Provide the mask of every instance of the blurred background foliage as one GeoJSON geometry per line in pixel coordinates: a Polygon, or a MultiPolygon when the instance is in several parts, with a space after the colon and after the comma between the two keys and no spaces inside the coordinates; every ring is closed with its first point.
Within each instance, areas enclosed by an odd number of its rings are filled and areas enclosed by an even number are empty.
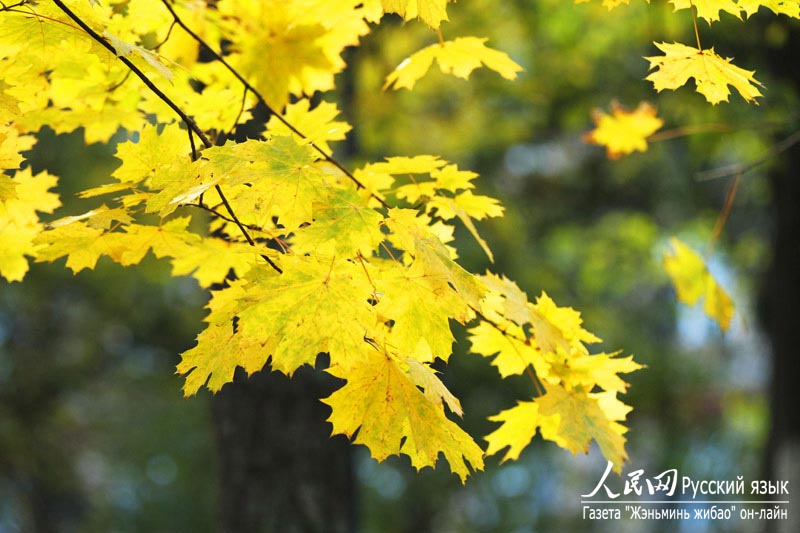
{"type": "MultiPolygon", "coordinates": [[[[489,45],[507,52],[526,69],[515,83],[479,69],[468,82],[431,71],[412,91],[381,91],[384,77],[408,55],[438,38],[422,24],[403,24],[391,16],[346,57],[350,66],[339,81],[345,118],[356,126],[348,141],[349,167],[395,155],[436,154],[482,174],[482,192],[499,197],[506,206],[506,217],[480,226],[496,255],[492,266],[465,230],[460,236],[461,259],[470,270],[505,273],[533,298],[546,290],[559,304],[581,310],[587,328],[605,340],[598,350],[623,350],[648,367],[630,376],[629,467],[654,475],[672,467],[695,479],[759,479],[768,424],[769,351],[756,316],[757,293],[770,257],[770,197],[765,174],[774,160],[746,174],[709,265],[737,302],[737,317],[725,335],[698,310],[679,306],[659,262],[668,237],[674,234],[704,251],[733,179],[698,180],[698,171],[754,160],[797,127],[797,88],[769,69],[765,57],[784,46],[796,24],[762,11],[745,24],[728,16],[711,27],[701,24],[701,37],[723,56],[734,57],[768,87],[759,106],[747,105],[737,96],[714,108],[689,88],[657,95],[644,79],[656,41],[693,43],[691,16],[665,5],[636,2],[609,12],[597,2],[579,5],[561,0],[472,1],[453,4],[443,37],[488,36],[489,45]],[[582,143],[594,108],[608,109],[614,99],[631,109],[644,99],[656,104],[672,137],[651,144],[648,152],[609,162],[602,148],[582,143]]],[[[184,400],[174,368],[180,352],[190,347],[201,324],[206,297],[190,279],[170,279],[165,264],[152,259],[129,271],[101,259],[97,270],[73,276],[60,265],[35,265],[23,284],[0,284],[0,531],[213,532],[217,474],[208,393],[184,400]]],[[[580,496],[594,488],[606,465],[597,450],[579,457],[537,439],[516,462],[503,465],[495,457],[463,487],[444,467],[416,474],[403,457],[376,464],[362,448],[357,453],[360,529],[366,532],[444,531],[675,531],[677,524],[592,522],[581,519],[580,496]]],[[[529,380],[501,381],[487,361],[468,353],[463,332],[457,329],[457,353],[444,373],[447,384],[463,400],[465,429],[478,437],[495,429],[486,417],[534,394],[529,380]]],[[[84,146],[81,132],[58,136],[43,130],[34,151],[34,171],[45,168],[60,176],[64,213],[81,212],[75,191],[101,183],[116,164],[113,146],[84,146]]],[[[693,531],[736,530],[753,524],[691,522],[680,527],[693,531]]]]}

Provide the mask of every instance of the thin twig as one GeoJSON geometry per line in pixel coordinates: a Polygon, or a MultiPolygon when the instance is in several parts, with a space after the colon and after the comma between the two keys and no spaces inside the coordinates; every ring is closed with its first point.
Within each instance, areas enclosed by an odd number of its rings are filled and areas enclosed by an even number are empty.
{"type": "MultiPolygon", "coordinates": [[[[71,19],[93,39],[111,52],[136,75],[140,78],[145,85],[177,114],[186,125],[189,132],[190,143],[192,150],[192,160],[196,160],[198,156],[192,134],[196,134],[206,148],[211,148],[213,144],[203,130],[199,128],[195,121],[153,83],[143,72],[124,56],[119,55],[114,47],[90,27],[60,0],[53,0],[56,5],[71,19]]],[[[239,228],[249,245],[255,248],[256,244],[233,210],[219,185],[215,185],[215,188],[232,219],[239,228]]],[[[267,255],[260,254],[263,259],[275,270],[280,274],[284,273],[267,255]]]]}
{"type": "Polygon", "coordinates": [[[136,75],[157,96],[172,109],[191,130],[198,135],[207,149],[213,145],[205,134],[197,125],[193,119],[189,116],[162,91],[137,67],[126,57],[118,54],[117,50],[99,34],[90,27],[60,0],[53,0],[56,5],[60,9],[93,39],[111,52],[136,75]]]}
{"type": "MultiPolygon", "coordinates": [[[[476,316],[490,325],[505,336],[516,340],[523,343],[527,344],[528,340],[519,337],[508,332],[509,331],[487,317],[477,309],[470,305],[470,309],[475,312],[476,316]]],[[[539,396],[543,396],[545,392],[542,385],[531,366],[532,365],[526,365],[525,369],[526,373],[533,383],[539,396]]]]}
{"type": "MultiPolygon", "coordinates": [[[[219,185],[215,185],[215,189],[222,201],[224,206],[235,224],[238,226],[241,232],[245,237],[249,245],[255,247],[256,243],[249,234],[244,226],[238,218],[235,213],[219,185]]],[[[275,264],[269,257],[264,254],[260,254],[263,259],[275,270],[280,274],[283,273],[282,269],[275,264]]]]}
{"type": "MultiPolygon", "coordinates": [[[[161,0],[172,16],[175,22],[197,42],[210,53],[215,60],[220,62],[242,85],[256,97],[258,101],[270,114],[274,116],[291,131],[303,139],[307,140],[310,146],[322,156],[325,160],[333,165],[342,172],[360,189],[366,189],[365,185],[359,180],[345,167],[341,163],[311,140],[271,107],[258,90],[254,87],[234,68],[228,63],[226,59],[213,48],[201,37],[185,24],[176,12],[168,0],[161,0]]],[[[389,204],[370,191],[371,196],[377,200],[385,208],[389,208],[389,204]]]]}
{"type": "Polygon", "coordinates": [[[800,142],[800,129],[788,137],[775,145],[761,156],[750,162],[745,164],[735,164],[699,172],[695,176],[698,181],[705,181],[744,174],[750,171],[782,153],[800,142]]]}

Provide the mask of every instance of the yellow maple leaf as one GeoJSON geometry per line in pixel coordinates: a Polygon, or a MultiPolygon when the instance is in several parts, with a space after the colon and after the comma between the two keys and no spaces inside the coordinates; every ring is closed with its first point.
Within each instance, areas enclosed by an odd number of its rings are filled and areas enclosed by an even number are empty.
{"type": "Polygon", "coordinates": [[[698,92],[704,95],[710,103],[716,104],[722,101],[728,101],[729,92],[728,85],[735,87],[745,101],[757,103],[754,98],[762,96],[757,87],[764,86],[753,77],[754,71],[747,71],[732,64],[730,58],[724,59],[715,53],[713,49],[700,50],[678,43],[654,43],[666,55],[646,57],[650,64],[650,70],[657,69],[645,78],[652,81],[656,90],[660,92],[665,89],[674,90],[684,85],[691,78],[695,79],[698,92]]]}
{"type": "Polygon", "coordinates": [[[515,407],[503,411],[496,415],[489,417],[490,421],[501,422],[501,426],[484,438],[488,443],[486,451],[487,456],[493,455],[507,447],[508,449],[501,461],[517,460],[521,452],[532,440],[540,429],[543,437],[549,440],[554,440],[560,421],[559,417],[555,415],[541,415],[537,401],[518,402],[515,407]]]}
{"type": "Polygon", "coordinates": [[[606,146],[608,156],[611,160],[638,150],[643,152],[647,150],[647,137],[651,135],[663,125],[663,120],[656,116],[657,110],[647,102],[641,102],[634,111],[628,111],[615,102],[611,103],[612,110],[610,114],[595,109],[593,118],[597,128],[584,136],[584,141],[606,146]]]}
{"type": "Polygon", "coordinates": [[[741,19],[742,6],[732,0],[669,0],[674,6],[676,11],[686,9],[695,8],[698,17],[706,19],[709,23],[720,20],[720,10],[729,13],[741,19]]]}
{"type": "MultiPolygon", "coordinates": [[[[245,276],[233,282],[224,290],[214,292],[208,306],[211,312],[206,319],[210,326],[233,329],[232,324],[236,323],[235,341],[257,352],[260,364],[255,359],[249,363],[249,372],[260,370],[271,356],[271,367],[288,375],[304,364],[313,364],[320,352],[328,352],[332,365],[356,359],[360,354],[352,348],[362,345],[365,333],[374,329],[376,322],[374,309],[368,302],[372,290],[360,264],[341,259],[283,255],[279,262],[285,272],[280,275],[262,262],[252,266],[245,276]]],[[[182,375],[191,372],[184,387],[185,394],[191,395],[211,377],[209,388],[214,392],[232,377],[233,366],[227,376],[213,376],[218,352],[235,354],[236,350],[227,345],[230,335],[213,331],[199,336],[197,345],[183,354],[178,370],[182,375]]],[[[241,356],[233,355],[235,361],[241,356]]]]}
{"type": "Polygon", "coordinates": [[[735,312],[734,304],[730,297],[709,272],[703,259],[700,255],[678,239],[673,237],[670,241],[671,249],[665,253],[662,263],[674,286],[679,300],[690,306],[694,306],[701,297],[705,297],[704,304],[704,311],[706,315],[715,320],[723,331],[727,330],[735,312]]]}
{"type": "Polygon", "coordinates": [[[533,367],[539,379],[548,379],[550,374],[550,368],[548,363],[542,356],[541,352],[525,340],[524,332],[521,327],[510,323],[503,324],[499,327],[482,320],[478,325],[468,330],[472,352],[488,357],[493,357],[492,364],[497,367],[499,373],[504,378],[510,375],[516,375],[523,374],[529,366],[533,367]]]}
{"type": "MultiPolygon", "coordinates": [[[[287,122],[293,126],[307,138],[326,152],[330,152],[329,141],[336,141],[345,139],[346,133],[352,128],[345,122],[333,120],[340,114],[336,105],[328,102],[320,102],[314,109],[310,109],[310,102],[306,97],[286,106],[283,116],[287,122]]],[[[268,131],[273,135],[292,135],[291,130],[282,122],[273,116],[267,124],[268,131]]]]}
{"type": "Polygon", "coordinates": [[[552,354],[547,359],[550,366],[550,372],[553,377],[557,377],[567,388],[575,388],[581,386],[589,390],[596,386],[606,391],[624,393],[629,385],[618,374],[629,373],[641,369],[642,365],[635,362],[632,355],[625,357],[619,357],[620,352],[610,354],[600,353],[591,355],[574,353],[567,355],[562,350],[557,354],[552,354]]]}
{"type": "Polygon", "coordinates": [[[11,124],[5,124],[0,123],[0,169],[18,169],[23,159],[20,153],[31,149],[36,141],[32,135],[20,135],[16,128],[11,124]]]}
{"type": "Polygon", "coordinates": [[[472,71],[483,65],[499,74],[506,79],[512,80],[516,78],[517,73],[523,69],[506,54],[485,46],[486,38],[468,37],[460,37],[453,40],[428,46],[416,52],[401,62],[395,70],[387,76],[383,89],[391,87],[412,89],[417,81],[425,75],[435,59],[440,67],[441,71],[464,79],[468,79],[472,71]]]}
{"type": "Polygon", "coordinates": [[[428,466],[434,467],[441,452],[452,470],[464,483],[471,470],[483,469],[483,452],[466,432],[446,417],[441,404],[448,397],[441,390],[430,385],[430,374],[421,381],[426,393],[419,390],[420,378],[417,367],[413,376],[385,354],[368,347],[365,351],[368,355],[362,364],[352,365],[345,373],[336,368],[328,369],[331,373],[348,381],[344,386],[322,401],[331,407],[332,412],[328,420],[333,426],[333,434],[343,434],[351,438],[355,435],[354,443],[366,445],[375,459],[381,461],[390,455],[403,454],[409,456],[412,465],[418,470],[428,466]],[[429,387],[435,392],[427,393],[429,387]]]}
{"type": "Polygon", "coordinates": [[[397,13],[407,21],[418,17],[421,19],[433,29],[438,29],[442,21],[447,21],[446,5],[450,0],[382,0],[383,10],[387,13],[397,13]]]}
{"type": "Polygon", "coordinates": [[[61,205],[58,195],[48,191],[57,184],[57,178],[45,172],[33,175],[29,167],[9,178],[5,176],[0,177],[0,231],[0,275],[9,281],[21,281],[29,269],[26,256],[36,256],[38,249],[35,240],[44,227],[40,221],[36,211],[50,213],[61,205]]]}
{"type": "Polygon", "coordinates": [[[595,440],[606,459],[613,463],[615,471],[619,473],[627,456],[624,449],[626,428],[618,422],[620,415],[625,413],[623,404],[614,398],[587,394],[582,388],[568,389],[550,383],[545,394],[528,402],[519,402],[517,406],[489,418],[493,421],[502,422],[501,426],[485,438],[489,444],[486,451],[486,455],[492,455],[507,447],[509,448],[502,461],[517,459],[522,450],[526,447],[539,430],[544,438],[552,441],[576,454],[588,453],[591,440],[595,440]]]}
{"type": "Polygon", "coordinates": [[[593,334],[582,327],[582,319],[579,312],[570,307],[560,307],[543,291],[534,305],[530,306],[531,312],[530,321],[532,325],[536,346],[545,353],[556,353],[560,350],[567,354],[587,354],[588,350],[583,343],[594,343],[602,341],[593,334]]]}
{"type": "Polygon", "coordinates": [[[748,17],[756,13],[762,5],[777,14],[783,14],[793,18],[800,18],[800,2],[797,0],[738,0],[737,5],[741,7],[748,17]]]}

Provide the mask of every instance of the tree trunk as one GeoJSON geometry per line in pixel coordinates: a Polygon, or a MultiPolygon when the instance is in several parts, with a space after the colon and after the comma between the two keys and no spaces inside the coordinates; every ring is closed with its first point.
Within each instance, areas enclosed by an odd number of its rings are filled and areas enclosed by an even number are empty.
{"type": "Polygon", "coordinates": [[[346,532],[355,530],[354,480],[351,465],[351,447],[345,438],[330,438],[331,426],[325,421],[330,410],[317,399],[328,395],[337,387],[333,379],[307,368],[301,368],[290,381],[285,375],[265,370],[247,378],[243,372],[237,372],[234,382],[224,386],[214,399],[214,413],[220,462],[219,529],[220,533],[307,532],[346,532]]]}
{"type": "MultiPolygon", "coordinates": [[[[773,355],[772,383],[770,389],[771,424],[765,456],[765,478],[775,481],[788,481],[790,493],[800,488],[800,410],[798,406],[798,385],[800,381],[800,359],[797,354],[800,349],[800,146],[796,145],[784,154],[780,163],[774,167],[769,176],[772,194],[773,225],[772,260],[761,294],[761,313],[764,327],[770,339],[773,355]]],[[[800,53],[800,31],[787,25],[788,38],[781,50],[773,50],[769,57],[773,72],[800,89],[800,64],[786,59],[800,53]]],[[[769,531],[800,532],[800,519],[796,504],[788,507],[788,520],[775,520],[765,525],[769,531]]],[[[791,499],[786,495],[776,495],[775,499],[784,500],[791,499]]]]}

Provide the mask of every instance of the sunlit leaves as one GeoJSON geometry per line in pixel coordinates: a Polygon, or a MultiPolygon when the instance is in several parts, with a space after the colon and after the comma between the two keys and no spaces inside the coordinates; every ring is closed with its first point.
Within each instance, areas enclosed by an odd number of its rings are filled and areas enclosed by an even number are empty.
{"type": "Polygon", "coordinates": [[[496,454],[507,447],[508,449],[502,460],[515,460],[536,434],[538,429],[544,439],[553,441],[574,454],[588,452],[591,440],[595,440],[606,459],[612,462],[617,473],[621,472],[622,466],[627,456],[624,449],[626,428],[604,409],[596,395],[588,394],[580,388],[570,390],[551,384],[545,394],[528,402],[521,402],[516,406],[489,419],[503,424],[486,438],[488,444],[487,455],[496,454]]]}
{"type": "MultiPolygon", "coordinates": [[[[164,2],[157,0],[128,0],[116,3],[80,2],[27,2],[0,12],[0,168],[0,275],[11,281],[23,278],[28,261],[62,261],[74,272],[95,268],[101,259],[131,267],[150,255],[169,262],[173,276],[192,276],[202,288],[212,288],[205,328],[177,366],[188,396],[205,387],[215,392],[231,381],[238,367],[249,374],[267,368],[291,375],[301,366],[329,360],[328,371],[346,383],[328,399],[332,429],[366,445],[376,459],[405,454],[416,469],[435,465],[442,454],[461,481],[483,466],[483,451],[449,416],[462,414],[462,406],[433,368],[452,357],[455,325],[467,326],[474,351],[491,359],[501,375],[526,374],[533,378],[535,415],[524,421],[501,413],[502,427],[489,438],[491,454],[508,445],[514,457],[536,431],[573,451],[583,451],[593,438],[615,463],[621,455],[607,422],[623,420],[626,407],[615,397],[627,387],[620,376],[639,367],[630,357],[589,353],[585,345],[598,339],[583,328],[578,311],[557,306],[544,292],[533,304],[513,282],[497,276],[476,276],[458,264],[453,234],[457,218],[491,259],[490,245],[478,234],[478,222],[504,214],[499,201],[479,193],[475,174],[434,155],[395,157],[365,165],[352,174],[328,156],[332,142],[344,139],[351,126],[338,119],[339,109],[315,93],[335,89],[334,76],[345,68],[342,51],[357,44],[384,12],[421,20],[436,31],[447,18],[447,0],[239,0],[164,2]],[[33,145],[33,133],[46,126],[58,133],[84,128],[86,142],[107,142],[116,134],[118,167],[111,172],[112,181],[77,193],[93,207],[43,225],[36,212],[52,212],[59,204],[50,174],[32,175],[24,155],[33,145]],[[248,122],[266,108],[272,115],[262,131],[255,132],[248,122]]],[[[511,80],[522,70],[506,53],[486,47],[486,39],[459,36],[447,41],[441,41],[413,55],[387,78],[387,86],[412,88],[436,61],[442,71],[464,79],[482,65],[511,80]]]]}
{"type": "Polygon", "coordinates": [[[617,353],[589,355],[586,345],[600,340],[583,328],[580,314],[570,308],[558,307],[544,292],[533,305],[516,284],[507,279],[490,274],[483,277],[489,291],[484,301],[484,316],[479,324],[469,331],[473,351],[494,358],[493,362],[502,376],[529,372],[541,395],[489,418],[503,424],[485,438],[488,442],[487,455],[509,448],[502,460],[516,459],[539,430],[545,439],[551,440],[574,453],[587,452],[591,439],[596,440],[605,456],[619,471],[625,458],[623,435],[627,429],[620,423],[627,412],[623,403],[616,399],[616,394],[626,391],[627,385],[620,375],[635,371],[642,367],[630,357],[619,357],[617,353]],[[587,394],[594,389],[602,392],[587,394]]]}
{"type": "Polygon", "coordinates": [[[45,172],[33,175],[29,168],[18,172],[11,178],[0,174],[0,244],[0,275],[9,281],[21,281],[28,270],[27,256],[35,256],[37,251],[34,239],[43,230],[43,225],[40,221],[37,212],[51,213],[61,204],[57,195],[49,190],[56,186],[57,178],[45,172]]]}
{"type": "Polygon", "coordinates": [[[692,306],[696,304],[700,298],[704,298],[703,308],[706,315],[715,320],[723,331],[727,330],[735,312],[734,304],[730,297],[708,270],[702,257],[696,252],[675,237],[670,240],[671,249],[666,252],[663,258],[663,266],[673,283],[679,300],[687,305],[692,306]]]}
{"type": "Polygon", "coordinates": [[[713,49],[700,50],[678,43],[656,43],[657,47],[664,52],[664,56],[653,56],[645,58],[650,62],[650,68],[655,71],[650,73],[646,79],[652,81],[656,90],[660,92],[665,89],[674,90],[686,84],[690,78],[694,78],[697,86],[697,91],[705,96],[710,103],[716,104],[722,101],[728,101],[729,92],[728,85],[732,85],[747,102],[755,102],[755,98],[762,96],[757,87],[762,85],[753,76],[754,72],[742,69],[732,64],[730,58],[725,59],[716,54],[713,49]]]}
{"type": "Polygon", "coordinates": [[[634,111],[628,111],[615,102],[612,102],[611,114],[595,109],[594,115],[595,129],[583,138],[588,142],[606,146],[609,159],[614,159],[638,151],[647,151],[647,138],[663,125],[663,120],[656,116],[657,112],[655,108],[646,102],[641,102],[634,111]]]}
{"type": "Polygon", "coordinates": [[[460,37],[453,40],[431,45],[416,52],[406,59],[391,73],[387,76],[384,89],[391,87],[412,89],[418,80],[426,74],[435,59],[442,72],[464,79],[468,79],[473,70],[482,66],[482,65],[498,73],[506,79],[513,80],[522,69],[519,65],[512,60],[507,54],[485,46],[486,38],[482,39],[474,37],[460,37]]]}

